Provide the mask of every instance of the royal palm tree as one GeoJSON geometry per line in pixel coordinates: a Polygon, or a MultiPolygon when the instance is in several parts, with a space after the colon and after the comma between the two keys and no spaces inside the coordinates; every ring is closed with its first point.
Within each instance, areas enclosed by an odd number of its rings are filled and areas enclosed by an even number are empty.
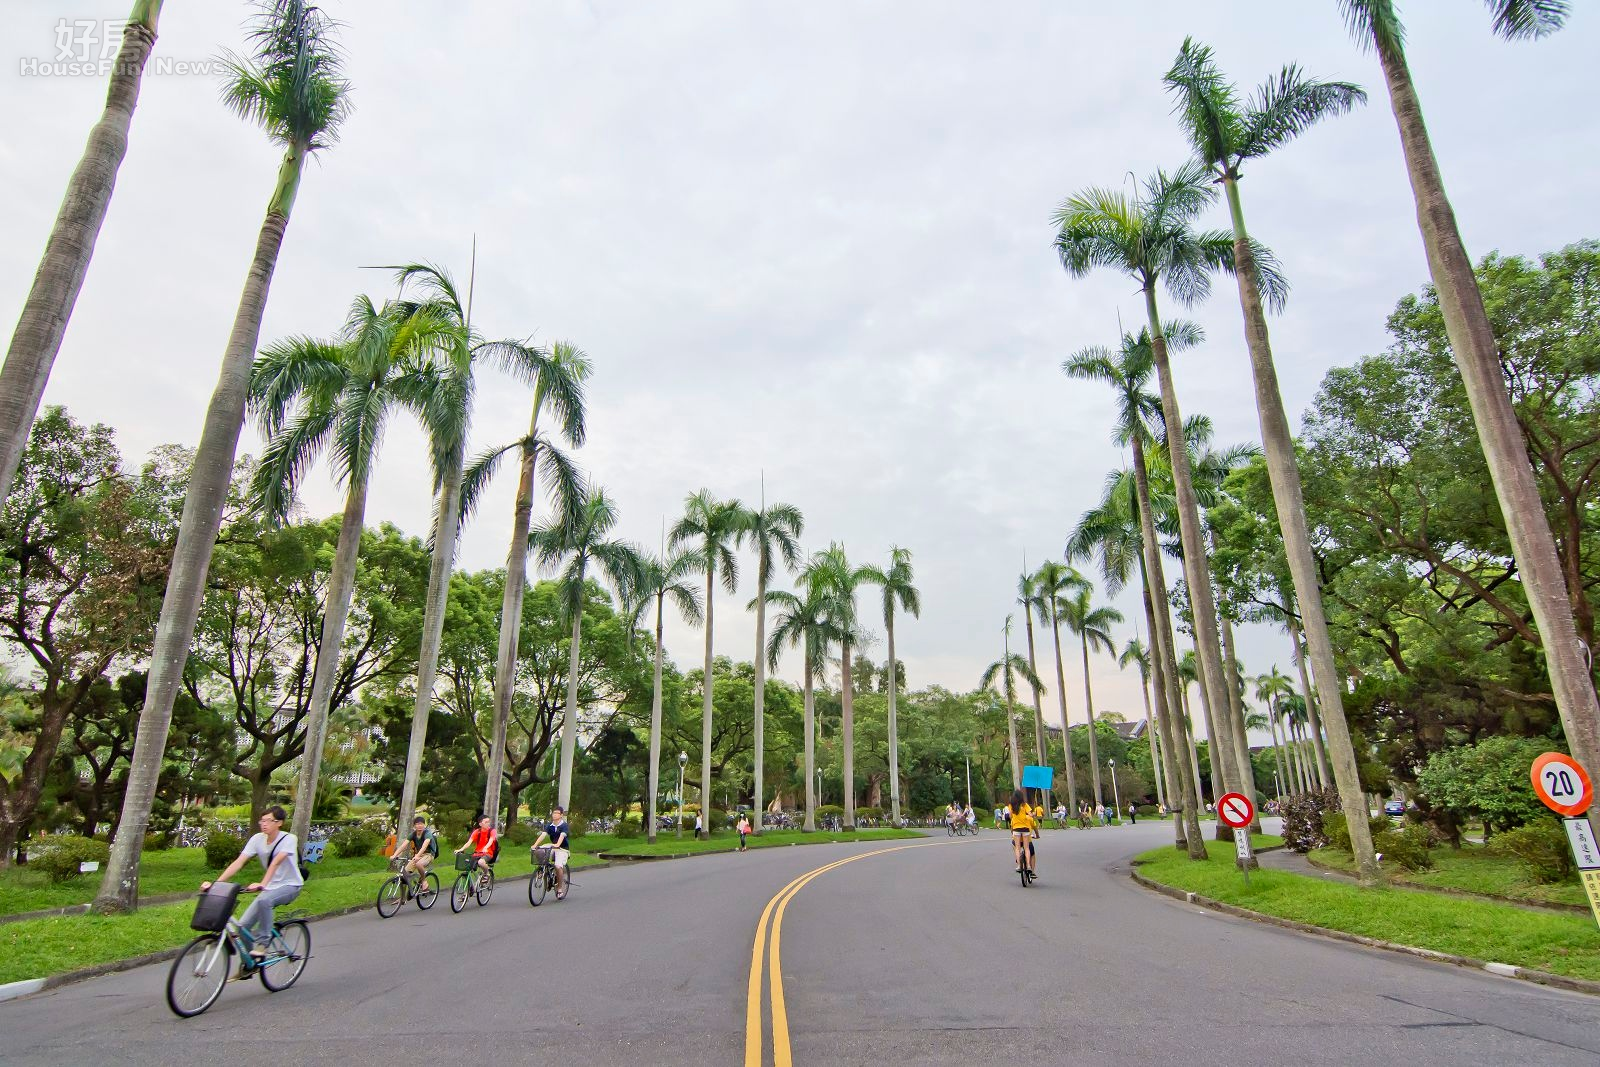
{"type": "Polygon", "coordinates": [[[814,557],[810,580],[820,588],[826,601],[830,626],[841,649],[841,692],[842,780],[845,797],[844,826],[853,830],[855,826],[855,809],[853,689],[852,655],[854,648],[869,638],[860,625],[856,596],[861,585],[873,581],[871,568],[851,565],[842,545],[835,543],[814,557]]]}
{"type": "Polygon", "coordinates": [[[1088,587],[1088,580],[1074,568],[1058,561],[1048,560],[1035,572],[1033,585],[1051,629],[1055,660],[1059,707],[1062,727],[1062,740],[1069,807],[1076,808],[1078,801],[1076,791],[1075,770],[1070,741],[1070,728],[1060,636],[1060,605],[1079,590],[1088,587]]]}
{"type": "Polygon", "coordinates": [[[1009,749],[1014,789],[1020,789],[1022,782],[1022,766],[1017,734],[1015,709],[1017,683],[1018,676],[1030,684],[1037,684],[1036,677],[1028,663],[1021,655],[1011,652],[1009,642],[1013,616],[1008,615],[1004,627],[1004,652],[1002,658],[987,666],[980,679],[979,688],[987,691],[998,684],[1005,702],[1009,749]]]}
{"type": "Polygon", "coordinates": [[[759,509],[748,512],[747,523],[736,535],[741,545],[747,538],[757,551],[757,594],[753,602],[756,614],[756,652],[754,666],[754,749],[753,784],[756,815],[754,830],[759,835],[764,823],[765,801],[764,793],[765,719],[764,712],[766,595],[775,561],[781,562],[786,569],[793,570],[800,561],[799,538],[803,532],[804,520],[799,508],[786,504],[767,504],[763,501],[759,509]]]}
{"type": "Polygon", "coordinates": [[[806,807],[803,828],[807,833],[816,831],[815,711],[814,688],[816,675],[825,670],[828,647],[840,638],[830,622],[830,607],[827,590],[813,580],[812,568],[808,566],[799,576],[798,587],[805,595],[776,590],[767,591],[766,600],[778,609],[768,642],[767,663],[774,670],[785,647],[799,647],[802,653],[803,740],[806,807]]]}
{"type": "Polygon", "coordinates": [[[541,569],[553,572],[559,569],[563,604],[571,625],[569,664],[560,751],[557,803],[565,810],[569,805],[577,734],[577,711],[580,641],[583,611],[587,598],[587,581],[591,566],[601,572],[617,591],[624,605],[632,599],[640,570],[640,552],[630,544],[608,537],[618,521],[618,512],[602,488],[588,489],[576,510],[535,528],[529,536],[529,547],[541,569]]]}
{"type": "Polygon", "coordinates": [[[1164,82],[1175,97],[1175,110],[1199,161],[1223,189],[1232,222],[1233,271],[1238,285],[1268,473],[1296,598],[1302,606],[1306,631],[1322,693],[1331,694],[1321,720],[1315,705],[1311,708],[1313,731],[1321,757],[1321,730],[1326,726],[1334,773],[1347,822],[1355,827],[1351,847],[1364,874],[1369,877],[1377,871],[1365,825],[1367,800],[1361,790],[1355,754],[1338,689],[1336,667],[1312,551],[1294,443],[1275,370],[1254,247],[1245,224],[1239,182],[1244,162],[1264,158],[1323,119],[1345,113],[1367,98],[1354,83],[1308,79],[1298,67],[1288,65],[1246,102],[1218,68],[1209,48],[1187,39],[1164,82]]]}
{"type": "MultiPolygon", "coordinates": [[[[1306,703],[1308,732],[1311,745],[1312,762],[1319,787],[1326,788],[1329,783],[1328,755],[1325,749],[1322,733],[1322,721],[1317,710],[1326,697],[1324,690],[1313,685],[1307,671],[1306,645],[1302,641],[1302,635],[1294,616],[1286,614],[1284,618],[1285,627],[1291,640],[1296,668],[1306,703]]],[[[1366,809],[1366,799],[1363,793],[1361,808],[1366,809]]],[[[1333,700],[1340,700],[1335,694],[1333,700]]]]}
{"type": "MultiPolygon", "coordinates": [[[[585,436],[584,383],[592,369],[583,351],[559,341],[548,350],[532,349],[534,382],[532,411],[528,435],[503,446],[488,450],[473,459],[462,475],[460,509],[463,522],[471,513],[505,457],[515,451],[519,456],[519,478],[514,507],[512,536],[508,552],[499,628],[490,759],[482,812],[498,812],[506,755],[506,736],[514,693],[526,577],[534,491],[540,456],[545,457],[545,479],[558,515],[574,515],[583,498],[583,479],[568,457],[540,429],[540,414],[547,410],[555,417],[562,435],[573,448],[582,446],[585,436]]],[[[515,797],[506,824],[516,821],[515,797]]]]}
{"type": "MultiPolygon", "coordinates": [[[[1211,272],[1232,266],[1232,237],[1220,232],[1194,230],[1194,219],[1217,198],[1203,167],[1190,163],[1171,173],[1159,170],[1142,184],[1141,195],[1131,200],[1118,190],[1092,188],[1069,199],[1058,212],[1056,247],[1063,266],[1073,276],[1084,276],[1097,267],[1111,267],[1135,278],[1144,297],[1152,357],[1160,389],[1163,424],[1168,438],[1183,557],[1201,663],[1201,683],[1212,707],[1227,709],[1216,608],[1181,412],[1171,371],[1166,335],[1158,312],[1157,289],[1161,285],[1179,302],[1190,305],[1209,294],[1211,272]]],[[[1256,250],[1261,284],[1282,287],[1273,262],[1264,249],[1256,250]]],[[[1224,729],[1222,737],[1221,768],[1226,776],[1232,754],[1231,729],[1224,729]]]]}
{"type": "Polygon", "coordinates": [[[314,153],[334,143],[348,111],[348,84],[342,76],[340,54],[330,36],[331,22],[321,10],[300,0],[264,2],[252,33],[253,56],[232,60],[224,100],[242,117],[260,125],[285,151],[267,207],[191,469],[181,523],[151,654],[147,688],[116,837],[94,908],[100,912],[131,911],[137,907],[139,858],[162,763],[176,695],[180,687],[231,480],[244,418],[250,373],[272,279],[306,162],[314,153]]]}
{"type": "Polygon", "coordinates": [[[646,611],[653,606],[655,610],[655,637],[653,682],[649,744],[648,800],[646,814],[646,839],[653,844],[656,839],[663,701],[662,681],[664,646],[663,630],[665,602],[670,596],[685,621],[696,626],[704,619],[698,592],[690,578],[698,573],[698,557],[692,552],[681,551],[668,557],[641,556],[628,605],[630,632],[638,628],[646,611]]]}
{"type": "Polygon", "coordinates": [[[718,501],[707,488],[687,497],[684,516],[669,531],[669,548],[674,551],[690,545],[698,553],[699,565],[705,576],[705,644],[703,678],[702,761],[699,800],[704,835],[709,838],[712,828],[710,819],[713,709],[713,598],[719,571],[724,588],[731,594],[737,589],[737,558],[733,550],[736,539],[749,525],[750,513],[738,500],[718,501]]]}
{"type": "Polygon", "coordinates": [[[1293,692],[1289,682],[1274,666],[1270,671],[1256,677],[1254,681],[1254,692],[1257,699],[1265,706],[1267,723],[1273,737],[1275,761],[1279,772],[1280,790],[1288,789],[1291,785],[1287,766],[1284,761],[1278,731],[1279,705],[1282,699],[1293,692]]]}
{"type": "Polygon", "coordinates": [[[355,300],[339,338],[332,343],[296,336],[265,348],[252,369],[248,400],[267,445],[251,479],[250,497],[253,509],[271,524],[287,519],[304,475],[320,454],[328,454],[346,499],[328,585],[305,729],[305,742],[291,828],[298,840],[306,840],[317,793],[333,688],[341,661],[343,637],[355,580],[369,484],[388,420],[396,408],[414,411],[431,433],[431,364],[451,330],[450,322],[428,311],[391,304],[379,309],[365,295],[355,300]]]}
{"type": "MultiPolygon", "coordinates": [[[[898,826],[901,819],[897,708],[898,673],[895,639],[895,618],[897,609],[910,612],[913,616],[920,617],[920,594],[914,585],[910,550],[892,545],[890,552],[890,565],[884,570],[867,566],[868,580],[882,587],[883,617],[886,629],[888,662],[886,670],[888,686],[887,724],[892,825],[898,826]]],[[[1042,739],[1040,744],[1041,764],[1043,759],[1042,739]]]]}
{"type": "Polygon", "coordinates": [[[1081,643],[1085,694],[1089,731],[1089,755],[1093,771],[1092,780],[1096,806],[1103,804],[1102,784],[1099,767],[1090,670],[1090,650],[1097,649],[1115,655],[1115,649],[1109,627],[1124,620],[1122,614],[1109,606],[1094,607],[1092,603],[1092,588],[1081,588],[1061,602],[1058,609],[1060,618],[1070,631],[1078,635],[1081,643]]]}
{"type": "MultiPolygon", "coordinates": [[[[1082,350],[1061,365],[1068,378],[1104,382],[1114,390],[1116,411],[1113,440],[1132,449],[1133,498],[1123,506],[1138,524],[1140,569],[1145,589],[1146,614],[1155,648],[1152,676],[1155,683],[1157,722],[1170,767],[1169,796],[1181,814],[1174,821],[1175,841],[1194,860],[1208,857],[1199,829],[1200,795],[1198,777],[1181,757],[1190,747],[1178,697],[1175,648],[1153,503],[1146,449],[1154,441],[1149,422],[1162,416],[1160,402],[1146,390],[1155,363],[1150,330],[1123,336],[1115,352],[1099,346],[1082,350]]],[[[1198,344],[1202,333],[1193,323],[1171,323],[1162,331],[1172,352],[1198,344]]]]}
{"type": "Polygon", "coordinates": [[[1151,656],[1149,651],[1137,637],[1129,640],[1118,657],[1119,667],[1126,668],[1131,665],[1137,668],[1141,682],[1141,694],[1144,701],[1146,732],[1151,747],[1152,765],[1158,802],[1164,809],[1166,804],[1162,758],[1156,729],[1152,717],[1150,694],[1151,668],[1151,656]]]}
{"type": "MultiPolygon", "coordinates": [[[[1038,678],[1033,621],[1036,611],[1042,620],[1048,617],[1048,609],[1036,587],[1034,575],[1027,572],[1024,559],[1024,571],[1018,576],[1017,591],[1017,604],[1024,614],[1027,655],[1030,668],[1038,678]]],[[[1046,743],[1040,688],[1036,686],[1030,686],[1033,710],[1035,758],[1037,765],[1043,766],[1046,761],[1045,747],[1046,743]]],[[[1053,810],[1053,805],[1049,803],[1047,790],[1045,808],[1053,810]]]]}
{"type": "Polygon", "coordinates": [[[111,71],[106,103],[71,177],[0,371],[0,507],[4,503],[25,450],[33,421],[88,268],[111,199],[118,171],[127,151],[129,133],[145,66],[156,40],[162,0],[135,0],[111,71]]]}
{"type": "MultiPolygon", "coordinates": [[[[1412,186],[1422,238],[1452,354],[1459,369],[1504,520],[1518,572],[1539,633],[1556,704],[1572,755],[1588,767],[1600,766],[1600,705],[1574,626],[1572,600],[1585,592],[1567,586],[1500,360],[1500,352],[1445,188],[1405,53],[1404,30],[1393,0],[1338,0],[1348,26],[1359,44],[1376,52],[1383,71],[1412,186]]],[[[1510,40],[1538,38],[1560,29],[1571,6],[1564,0],[1488,0],[1495,34],[1510,40]]],[[[1323,692],[1332,689],[1338,678],[1330,672],[1326,681],[1318,663],[1316,679],[1323,692]]],[[[1589,808],[1592,816],[1600,819],[1599,802],[1589,808]]],[[[1350,819],[1353,828],[1364,820],[1350,819]]]]}

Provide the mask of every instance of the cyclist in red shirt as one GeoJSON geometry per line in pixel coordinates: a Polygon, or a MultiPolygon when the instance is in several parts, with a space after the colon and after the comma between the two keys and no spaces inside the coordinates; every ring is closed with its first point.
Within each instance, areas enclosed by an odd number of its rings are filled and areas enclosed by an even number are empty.
{"type": "Polygon", "coordinates": [[[476,867],[486,872],[497,857],[498,849],[498,832],[493,828],[491,815],[482,815],[478,822],[478,827],[471,832],[467,841],[456,853],[471,851],[476,867]]]}

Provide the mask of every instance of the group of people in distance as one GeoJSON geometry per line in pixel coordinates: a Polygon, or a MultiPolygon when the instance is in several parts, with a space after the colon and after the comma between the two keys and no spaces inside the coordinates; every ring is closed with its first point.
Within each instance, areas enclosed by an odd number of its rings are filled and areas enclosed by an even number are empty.
{"type": "MultiPolygon", "coordinates": [[[[564,809],[556,805],[532,846],[537,848],[547,843],[553,846],[552,860],[556,868],[556,898],[560,900],[565,898],[570,848],[570,828],[564,809]]],[[[410,854],[403,868],[404,873],[422,876],[440,853],[437,832],[427,824],[426,818],[419,814],[413,820],[412,833],[398,845],[394,855],[410,854]]],[[[491,815],[480,815],[475,827],[462,846],[453,851],[458,855],[470,853],[476,870],[488,870],[499,856],[499,836],[491,815]]]]}
{"type": "Polygon", "coordinates": [[[966,806],[951,801],[946,810],[946,824],[950,826],[968,826],[975,830],[977,826],[976,815],[969,802],[966,806]]]}

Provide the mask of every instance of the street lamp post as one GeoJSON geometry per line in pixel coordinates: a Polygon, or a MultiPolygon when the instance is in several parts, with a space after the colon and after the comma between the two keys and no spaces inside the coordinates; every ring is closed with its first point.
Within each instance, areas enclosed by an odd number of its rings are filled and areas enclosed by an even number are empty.
{"type": "Polygon", "coordinates": [[[822,769],[819,765],[816,770],[816,802],[818,807],[822,806],[823,802],[822,793],[822,784],[823,774],[822,769]]]}
{"type": "Polygon", "coordinates": [[[676,836],[681,839],[684,816],[683,782],[684,772],[688,759],[686,752],[681,751],[678,758],[679,772],[678,795],[678,815],[676,827],[676,836]]]}
{"type": "Polygon", "coordinates": [[[1122,813],[1120,803],[1120,794],[1115,773],[1115,763],[1114,758],[1108,757],[1108,766],[1110,769],[1114,792],[1114,802],[1117,808],[1117,817],[1120,824],[1122,813]]]}

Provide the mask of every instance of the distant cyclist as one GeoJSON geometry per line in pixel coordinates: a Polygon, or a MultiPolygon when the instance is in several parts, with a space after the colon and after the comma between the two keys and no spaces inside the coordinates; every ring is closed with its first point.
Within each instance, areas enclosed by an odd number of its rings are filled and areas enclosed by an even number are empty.
{"type": "Polygon", "coordinates": [[[534,848],[548,841],[553,847],[552,860],[556,868],[556,900],[563,900],[567,892],[568,868],[570,853],[570,829],[565,811],[559,806],[552,809],[549,821],[536,839],[534,848]]]}
{"type": "MultiPolygon", "coordinates": [[[[271,935],[275,906],[293,901],[300,893],[305,883],[298,867],[298,847],[295,835],[280,831],[287,814],[282,807],[274,805],[266,809],[259,820],[260,832],[251,837],[240,854],[219,876],[217,881],[226,882],[252,858],[259,859],[265,871],[261,880],[247,886],[246,891],[260,893],[243,915],[240,923],[249,930],[254,940],[249,952],[257,962],[265,956],[267,942],[271,935]]],[[[213,882],[201,882],[201,891],[209,889],[213,882]]]]}
{"type": "Polygon", "coordinates": [[[415,873],[420,876],[426,874],[429,867],[438,856],[439,848],[437,833],[427,825],[425,816],[417,815],[413,821],[413,831],[400,846],[402,851],[409,847],[410,855],[403,869],[405,873],[415,873]]]}
{"type": "Polygon", "coordinates": [[[1038,836],[1037,824],[1022,791],[1014,790],[1007,810],[1010,817],[1010,827],[1014,853],[1019,874],[1025,864],[1030,872],[1036,876],[1036,858],[1032,839],[1038,836]]]}
{"type": "Polygon", "coordinates": [[[458,854],[470,851],[476,868],[487,872],[498,855],[498,835],[493,826],[493,817],[487,814],[480,817],[477,828],[473,830],[465,844],[454,852],[458,854]]]}

